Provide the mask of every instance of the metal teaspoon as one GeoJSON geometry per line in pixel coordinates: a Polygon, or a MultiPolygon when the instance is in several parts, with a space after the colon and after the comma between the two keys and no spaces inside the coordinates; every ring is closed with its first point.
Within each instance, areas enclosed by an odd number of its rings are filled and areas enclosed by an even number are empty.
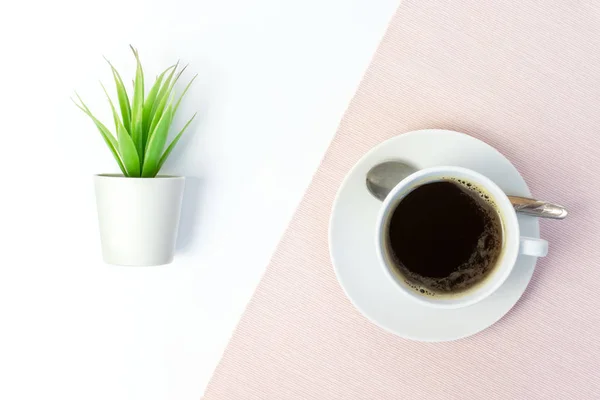
{"type": "MultiPolygon", "coordinates": [[[[366,181],[366,185],[370,193],[376,198],[383,201],[389,192],[404,178],[417,171],[417,169],[398,161],[389,161],[374,166],[367,174],[366,181]]],[[[567,216],[567,212],[566,208],[560,205],[528,198],[507,195],[512,204],[516,212],[537,217],[557,219],[563,219],[567,216]]]]}

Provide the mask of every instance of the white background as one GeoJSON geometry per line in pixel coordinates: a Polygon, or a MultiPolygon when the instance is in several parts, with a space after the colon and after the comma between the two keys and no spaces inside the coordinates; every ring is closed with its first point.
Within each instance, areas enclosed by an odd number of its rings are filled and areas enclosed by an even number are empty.
{"type": "Polygon", "coordinates": [[[0,398],[5,399],[199,399],[279,239],[325,151],[399,0],[252,0],[144,1],[126,0],[80,1],[60,0],[33,0],[0,4],[0,124],[2,180],[0,202],[0,398]],[[199,77],[179,112],[178,124],[197,109],[199,116],[162,172],[188,176],[176,261],[169,266],[150,268],[114,267],[101,262],[91,174],[117,171],[114,162],[91,122],[68,99],[76,89],[94,111],[110,122],[107,105],[97,80],[110,84],[110,72],[101,55],[109,57],[125,77],[133,77],[133,60],[127,44],[138,46],[148,77],[155,74],[178,59],[190,64],[188,77],[197,72],[199,77]]]}

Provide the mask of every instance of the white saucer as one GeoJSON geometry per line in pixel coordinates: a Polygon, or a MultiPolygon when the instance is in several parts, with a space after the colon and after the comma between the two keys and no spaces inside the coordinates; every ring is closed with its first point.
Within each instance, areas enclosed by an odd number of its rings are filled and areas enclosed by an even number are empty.
{"type": "MultiPolygon", "coordinates": [[[[398,290],[386,276],[376,257],[374,236],[377,213],[382,203],[370,195],[365,185],[365,177],[371,167],[384,161],[400,160],[420,169],[433,166],[450,165],[469,168],[483,174],[491,179],[508,194],[531,197],[530,192],[524,180],[514,166],[499,152],[487,144],[465,134],[445,130],[432,129],[405,133],[378,145],[363,157],[347,175],[340,188],[334,203],[330,222],[329,239],[330,252],[336,275],[347,296],[358,310],[375,324],[401,337],[414,340],[433,342],[454,340],[472,335],[494,324],[512,308],[524,292],[532,276],[537,258],[520,255],[512,273],[500,289],[481,302],[465,308],[444,310],[427,307],[416,302],[398,290]]],[[[522,236],[539,238],[539,224],[537,218],[518,215],[522,236]]]]}

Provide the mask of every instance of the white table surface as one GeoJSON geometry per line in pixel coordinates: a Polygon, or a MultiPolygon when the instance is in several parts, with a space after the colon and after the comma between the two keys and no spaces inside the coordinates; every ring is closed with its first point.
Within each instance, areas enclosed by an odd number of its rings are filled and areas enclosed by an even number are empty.
{"type": "Polygon", "coordinates": [[[238,0],[160,1],[109,0],[89,2],[65,0],[35,0],[3,6],[0,13],[1,61],[2,166],[0,293],[0,399],[158,399],[195,400],[199,399],[283,232],[326,149],[399,0],[305,0],[238,0]],[[93,126],[68,100],[75,88],[107,122],[108,109],[97,81],[110,82],[110,73],[101,56],[106,55],[130,78],[134,63],[126,45],[131,43],[138,47],[147,72],[155,73],[180,57],[199,78],[180,110],[179,121],[197,109],[200,117],[163,171],[188,176],[176,262],[166,267],[129,268],[106,265],[101,262],[91,174],[115,171],[114,162],[93,126]]]}

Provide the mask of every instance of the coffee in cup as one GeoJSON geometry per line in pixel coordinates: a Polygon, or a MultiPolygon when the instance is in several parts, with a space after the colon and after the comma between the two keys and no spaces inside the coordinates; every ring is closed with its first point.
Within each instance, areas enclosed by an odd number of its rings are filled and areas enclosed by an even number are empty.
{"type": "Polygon", "coordinates": [[[424,294],[443,296],[460,294],[477,286],[493,271],[503,247],[503,233],[502,218],[491,196],[473,183],[465,180],[448,177],[416,187],[401,200],[392,212],[388,226],[388,237],[387,246],[394,266],[413,288],[424,294]]]}

